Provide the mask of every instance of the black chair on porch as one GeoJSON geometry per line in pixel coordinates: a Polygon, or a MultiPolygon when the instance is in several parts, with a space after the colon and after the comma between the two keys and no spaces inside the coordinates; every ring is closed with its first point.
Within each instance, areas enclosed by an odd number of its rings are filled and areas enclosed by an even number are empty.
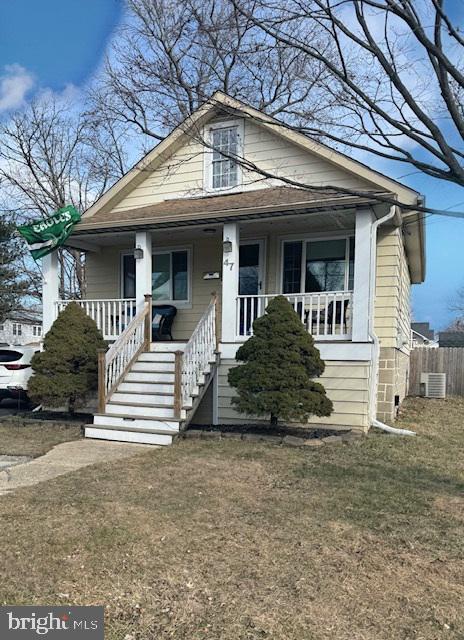
{"type": "Polygon", "coordinates": [[[172,326],[178,309],[172,305],[154,305],[152,308],[152,341],[161,341],[168,338],[172,341],[173,340],[172,333],[172,326]]]}
{"type": "Polygon", "coordinates": [[[326,322],[329,334],[335,333],[337,325],[339,325],[341,331],[347,332],[348,321],[347,314],[350,301],[347,299],[345,300],[338,300],[330,302],[327,306],[327,316],[325,309],[322,309],[318,312],[313,310],[312,318],[309,318],[309,311],[306,311],[306,315],[305,322],[311,334],[312,332],[312,326],[317,323],[320,327],[324,327],[326,322]]]}

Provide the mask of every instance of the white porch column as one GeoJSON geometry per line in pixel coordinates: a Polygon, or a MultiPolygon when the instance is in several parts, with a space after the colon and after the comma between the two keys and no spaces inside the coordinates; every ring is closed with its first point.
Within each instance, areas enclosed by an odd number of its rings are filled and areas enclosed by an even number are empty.
{"type": "Polygon", "coordinates": [[[223,229],[223,255],[222,278],[222,319],[221,342],[226,343],[235,342],[236,336],[236,299],[238,294],[239,274],[239,225],[236,223],[225,223],[223,229]]]}
{"type": "Polygon", "coordinates": [[[371,312],[370,297],[375,292],[370,292],[371,245],[371,234],[373,219],[373,213],[367,209],[356,211],[354,271],[353,304],[352,329],[352,340],[355,342],[367,342],[369,339],[369,313],[371,312]]]}
{"type": "Polygon", "coordinates": [[[136,305],[138,310],[142,308],[145,294],[152,294],[152,242],[151,233],[146,231],[136,232],[135,245],[136,249],[141,249],[143,253],[143,257],[135,258],[135,273],[136,305]]]}
{"type": "Polygon", "coordinates": [[[55,319],[56,308],[55,303],[59,298],[59,280],[58,257],[57,251],[56,250],[42,258],[42,272],[43,276],[42,293],[43,319],[42,323],[43,327],[42,332],[43,337],[48,332],[55,319]]]}

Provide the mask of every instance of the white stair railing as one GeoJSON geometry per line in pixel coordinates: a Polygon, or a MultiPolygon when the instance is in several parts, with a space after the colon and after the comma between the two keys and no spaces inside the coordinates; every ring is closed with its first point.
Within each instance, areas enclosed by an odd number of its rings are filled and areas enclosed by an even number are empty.
{"type": "Polygon", "coordinates": [[[208,307],[196,327],[184,350],[176,352],[175,372],[174,407],[176,417],[180,417],[182,407],[187,404],[193,394],[200,384],[200,379],[207,371],[210,365],[215,361],[218,345],[217,320],[217,297],[215,293],[208,307]]]}
{"type": "Polygon", "coordinates": [[[105,405],[132,364],[143,351],[150,349],[152,324],[152,310],[151,295],[146,295],[143,309],[137,314],[125,330],[111,346],[108,351],[101,349],[98,353],[98,407],[99,413],[105,413],[105,405]]]}

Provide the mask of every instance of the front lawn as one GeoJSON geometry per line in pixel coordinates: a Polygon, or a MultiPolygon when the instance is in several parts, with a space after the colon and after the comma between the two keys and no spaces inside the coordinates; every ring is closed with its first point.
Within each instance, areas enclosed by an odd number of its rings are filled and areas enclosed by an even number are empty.
{"type": "Polygon", "coordinates": [[[45,421],[32,424],[25,424],[19,419],[14,417],[9,419],[7,418],[0,421],[0,455],[21,455],[35,457],[43,455],[49,451],[52,447],[60,443],[78,439],[82,437],[80,426],[71,424],[49,424],[45,421]]]}
{"type": "Polygon", "coordinates": [[[123,461],[88,468],[0,498],[0,538],[2,542],[0,604],[104,604],[107,608],[107,640],[213,639],[218,640],[428,640],[464,638],[464,572],[464,400],[430,401],[418,399],[407,402],[399,425],[417,430],[418,438],[401,438],[377,434],[352,443],[299,449],[233,440],[209,441],[185,440],[169,448],[152,450],[123,461]]]}

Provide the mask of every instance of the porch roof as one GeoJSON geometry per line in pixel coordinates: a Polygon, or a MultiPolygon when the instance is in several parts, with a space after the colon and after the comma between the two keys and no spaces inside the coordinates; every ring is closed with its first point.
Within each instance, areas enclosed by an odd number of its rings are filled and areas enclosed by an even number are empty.
{"type": "MultiPolygon", "coordinates": [[[[291,187],[276,187],[274,188],[258,189],[228,194],[198,197],[173,199],[138,208],[119,211],[100,211],[88,219],[84,218],[75,228],[74,235],[92,232],[103,232],[112,229],[126,229],[179,226],[237,219],[255,219],[265,214],[276,215],[308,210],[312,211],[344,208],[379,203],[373,196],[379,192],[367,190],[363,196],[348,195],[329,190],[313,192],[291,187]]],[[[395,197],[392,194],[382,192],[383,196],[395,197]]]]}

